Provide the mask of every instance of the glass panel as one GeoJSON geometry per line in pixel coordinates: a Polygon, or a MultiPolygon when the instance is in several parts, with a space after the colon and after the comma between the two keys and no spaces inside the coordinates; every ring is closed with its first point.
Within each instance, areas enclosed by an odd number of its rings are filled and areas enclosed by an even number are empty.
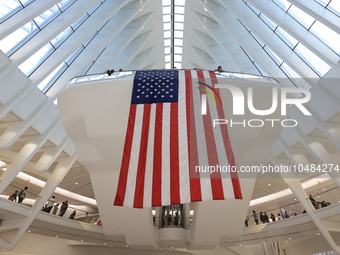
{"type": "Polygon", "coordinates": [[[31,3],[35,1],[36,0],[20,0],[20,1],[24,6],[25,7],[31,3]]]}
{"type": "Polygon", "coordinates": [[[175,16],[175,22],[184,22],[184,15],[178,14],[173,15],[175,16]]]}
{"type": "Polygon", "coordinates": [[[264,47],[265,50],[275,62],[279,67],[283,62],[283,60],[278,56],[267,46],[264,47]]]}
{"type": "Polygon", "coordinates": [[[174,28],[177,30],[183,30],[184,28],[184,23],[181,23],[177,22],[174,24],[174,28]]]}
{"type": "Polygon", "coordinates": [[[183,44],[183,40],[181,39],[174,39],[174,45],[177,46],[182,46],[183,44]]]}
{"type": "Polygon", "coordinates": [[[164,39],[164,46],[171,46],[171,40],[170,39],[166,39],[165,41],[164,39]]]}
{"type": "Polygon", "coordinates": [[[272,30],[276,30],[275,29],[277,26],[277,24],[275,23],[270,19],[262,13],[261,12],[260,17],[272,30]]]}
{"type": "Polygon", "coordinates": [[[163,14],[170,14],[171,12],[171,7],[169,6],[165,7],[163,7],[163,14]]]}
{"type": "Polygon", "coordinates": [[[284,30],[282,28],[278,27],[275,31],[275,32],[288,46],[292,49],[295,47],[298,42],[298,41],[284,30]]]}
{"type": "Polygon", "coordinates": [[[185,4],[185,0],[175,0],[175,5],[180,5],[184,6],[185,4]]]}
{"type": "Polygon", "coordinates": [[[183,61],[182,60],[182,55],[175,55],[174,57],[174,61],[179,62],[183,61]]]}
{"type": "Polygon", "coordinates": [[[93,7],[90,11],[88,11],[89,16],[90,15],[103,3],[98,3],[97,5],[93,7]]]}
{"type": "Polygon", "coordinates": [[[166,5],[171,5],[171,0],[162,0],[162,4],[163,6],[166,5]]]}
{"type": "Polygon", "coordinates": [[[320,22],[318,21],[316,21],[311,28],[310,31],[312,33],[339,55],[340,53],[340,43],[339,45],[340,39],[340,35],[320,22]]]}
{"type": "Polygon", "coordinates": [[[69,35],[73,33],[73,30],[69,27],[62,32],[56,37],[50,41],[53,46],[55,47],[53,48],[58,48],[62,43],[63,42],[67,39],[69,35]]]}
{"type": "Polygon", "coordinates": [[[184,14],[184,6],[175,6],[175,11],[174,12],[178,14],[184,14]]]}
{"type": "Polygon", "coordinates": [[[35,22],[40,28],[41,29],[47,25],[50,22],[58,15],[61,13],[61,12],[57,6],[55,4],[54,6],[49,9],[50,10],[45,11],[45,12],[34,19],[35,22]]]}
{"type": "Polygon", "coordinates": [[[261,12],[254,6],[248,2],[246,4],[258,15],[260,15],[261,12]]]}
{"type": "Polygon", "coordinates": [[[14,32],[2,40],[0,42],[0,49],[6,54],[10,55],[13,50],[11,49],[18,49],[35,34],[39,31],[39,30],[33,21],[27,23],[22,27],[18,29],[14,32]]]}
{"type": "Polygon", "coordinates": [[[163,15],[163,22],[171,22],[171,15],[163,15]]]}
{"type": "Polygon", "coordinates": [[[64,62],[61,64],[49,75],[37,86],[39,89],[45,93],[50,87],[57,79],[60,75],[67,67],[67,66],[64,62]]]}
{"type": "Polygon", "coordinates": [[[75,30],[89,17],[88,14],[84,14],[84,15],[71,25],[71,27],[75,30]]]}
{"type": "Polygon", "coordinates": [[[295,49],[295,50],[300,57],[307,63],[311,66],[311,67],[319,76],[323,76],[325,74],[329,71],[331,67],[326,63],[323,61],[308,49],[303,45],[300,42],[295,49]]]}
{"type": "Polygon", "coordinates": [[[13,15],[17,12],[23,8],[19,2],[20,1],[14,0],[0,0],[0,21],[2,21],[8,18],[12,15],[13,15]]]}
{"type": "Polygon", "coordinates": [[[171,47],[165,47],[164,49],[164,53],[167,54],[171,54],[171,47]]]}
{"type": "Polygon", "coordinates": [[[174,37],[177,38],[183,38],[183,31],[174,31],[174,37]]]}
{"type": "Polygon", "coordinates": [[[163,29],[166,30],[171,30],[171,23],[164,23],[163,25],[163,29]]]}
{"type": "Polygon", "coordinates": [[[178,69],[182,69],[182,63],[178,62],[175,62],[175,63],[174,67],[178,69]]]}
{"type": "Polygon", "coordinates": [[[295,6],[294,5],[289,9],[288,13],[295,19],[303,26],[307,29],[312,25],[315,20],[315,19],[295,6]]]}
{"type": "Polygon", "coordinates": [[[174,49],[174,53],[177,54],[182,54],[182,47],[175,47],[174,49]]]}
{"type": "Polygon", "coordinates": [[[285,0],[271,0],[275,3],[282,9],[286,12],[292,4],[285,0]]]}
{"type": "Polygon", "coordinates": [[[301,78],[301,76],[296,73],[290,66],[285,63],[284,62],[281,66],[281,68],[291,80],[294,84],[298,87],[309,89],[310,87],[310,86],[305,80],[301,78]]]}
{"type": "Polygon", "coordinates": [[[60,11],[64,11],[65,10],[75,2],[77,1],[75,0],[63,0],[58,3],[57,2],[58,7],[62,10],[60,11]]]}
{"type": "Polygon", "coordinates": [[[265,76],[269,76],[263,68],[255,62],[253,62],[254,65],[257,69],[261,75],[265,76]]]}
{"type": "Polygon", "coordinates": [[[171,31],[165,31],[164,34],[164,38],[171,38],[171,31]]]}
{"type": "Polygon", "coordinates": [[[51,44],[48,43],[23,63],[19,66],[19,69],[27,76],[28,76],[45,60],[54,50],[51,44]]]}
{"type": "Polygon", "coordinates": [[[265,45],[265,43],[252,32],[250,32],[250,33],[263,48],[265,45]]]}
{"type": "Polygon", "coordinates": [[[171,55],[165,55],[165,62],[171,62],[171,55]]]}
{"type": "Polygon", "coordinates": [[[331,10],[333,12],[339,16],[340,16],[340,1],[338,0],[332,0],[332,1],[328,6],[327,8],[331,10]]]}
{"type": "Polygon", "coordinates": [[[71,65],[71,64],[80,53],[84,50],[84,46],[81,45],[77,50],[68,57],[65,61],[67,65],[71,65]]]}
{"type": "Polygon", "coordinates": [[[165,66],[166,69],[171,69],[171,63],[166,63],[165,66]]]}
{"type": "Polygon", "coordinates": [[[331,0],[314,0],[317,2],[325,7],[326,7],[331,0]]]}

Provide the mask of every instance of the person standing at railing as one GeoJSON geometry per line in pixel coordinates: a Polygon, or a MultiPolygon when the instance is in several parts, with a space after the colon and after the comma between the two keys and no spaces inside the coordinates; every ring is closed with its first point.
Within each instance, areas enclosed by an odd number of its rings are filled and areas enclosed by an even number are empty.
{"type": "Polygon", "coordinates": [[[18,203],[21,204],[25,198],[26,196],[26,192],[28,188],[29,187],[26,187],[18,193],[18,203]]]}
{"type": "Polygon", "coordinates": [[[52,196],[48,201],[48,202],[44,211],[48,213],[50,213],[51,210],[55,202],[55,196],[52,196]]]}
{"type": "Polygon", "coordinates": [[[256,214],[255,210],[253,210],[253,214],[252,215],[257,226],[259,224],[257,212],[256,214]]]}
{"type": "Polygon", "coordinates": [[[272,222],[275,222],[276,220],[276,218],[274,214],[272,212],[270,216],[270,217],[272,220],[272,222]]]}
{"type": "Polygon", "coordinates": [[[13,194],[9,196],[8,200],[15,201],[15,203],[17,198],[18,192],[18,190],[16,190],[13,194]]]}
{"type": "Polygon", "coordinates": [[[60,213],[59,216],[63,217],[66,212],[66,211],[68,207],[68,201],[64,201],[66,202],[62,202],[62,205],[60,209],[60,213]]]}
{"type": "Polygon", "coordinates": [[[53,215],[56,215],[59,205],[57,202],[55,205],[54,203],[53,210],[53,215]]]}
{"type": "Polygon", "coordinates": [[[74,210],[72,214],[71,214],[69,218],[71,219],[75,219],[74,218],[76,215],[76,210],[74,210]]]}

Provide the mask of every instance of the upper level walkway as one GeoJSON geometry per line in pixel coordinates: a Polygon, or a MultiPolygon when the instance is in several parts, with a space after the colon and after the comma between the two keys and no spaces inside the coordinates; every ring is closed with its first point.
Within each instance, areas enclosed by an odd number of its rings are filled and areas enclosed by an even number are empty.
{"type": "MultiPolygon", "coordinates": [[[[39,212],[37,216],[27,231],[35,234],[71,240],[80,242],[76,245],[87,245],[91,243],[99,245],[105,245],[118,248],[128,247],[126,241],[123,236],[114,240],[105,236],[102,227],[95,224],[88,223],[61,217],[43,212],[39,212]]],[[[264,242],[268,243],[277,241],[292,240],[316,236],[320,233],[308,214],[302,214],[297,216],[265,224],[254,225],[243,229],[242,236],[231,236],[222,238],[219,245],[221,247],[230,247],[234,246],[256,244],[264,242]]],[[[2,199],[0,199],[0,206],[3,208],[10,207],[8,211],[4,209],[0,210],[0,216],[3,222],[0,227],[1,232],[9,231],[13,229],[13,221],[17,224],[27,215],[32,212],[32,208],[2,199]]],[[[333,229],[340,230],[340,217],[339,213],[340,207],[340,203],[339,203],[314,211],[318,218],[323,220],[325,224],[333,229]]],[[[177,228],[165,229],[160,231],[183,231],[183,229],[177,228]]],[[[160,229],[155,229],[157,235],[160,229]]],[[[190,231],[189,227],[186,231],[190,231]]]]}

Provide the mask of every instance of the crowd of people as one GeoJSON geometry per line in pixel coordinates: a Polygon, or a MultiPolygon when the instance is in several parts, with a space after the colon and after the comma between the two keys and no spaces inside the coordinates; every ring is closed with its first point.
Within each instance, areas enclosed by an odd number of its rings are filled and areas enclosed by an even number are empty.
{"type": "MultiPolygon", "coordinates": [[[[65,214],[67,210],[69,205],[67,200],[62,202],[60,208],[59,207],[60,204],[56,202],[56,200],[55,196],[52,196],[47,202],[41,210],[47,213],[53,212],[51,213],[56,216],[59,208],[59,211],[58,216],[63,217],[65,214]]],[[[26,197],[26,193],[28,189],[28,187],[24,187],[21,191],[17,190],[12,194],[8,197],[8,200],[20,203],[21,204],[24,200],[26,197]]],[[[74,210],[69,217],[70,219],[74,219],[76,215],[76,210],[74,210]]],[[[87,223],[88,217],[88,212],[86,212],[83,221],[87,223]]]]}
{"type": "MultiPolygon", "coordinates": [[[[260,219],[260,222],[265,223],[273,222],[279,220],[288,218],[292,217],[285,211],[282,215],[279,213],[277,214],[277,218],[272,212],[269,217],[266,212],[260,212],[259,216],[254,209],[252,213],[252,214],[255,224],[258,225],[260,219]]],[[[325,207],[330,205],[330,203],[323,200],[322,202],[318,202],[314,199],[312,195],[309,195],[309,199],[311,202],[314,208],[317,209],[325,207]]],[[[249,217],[247,216],[245,220],[245,226],[248,227],[249,225],[249,217]]],[[[293,216],[297,216],[297,212],[296,214],[295,212],[293,216]]],[[[305,210],[301,213],[306,213],[306,210],[305,210]]]]}
{"type": "MultiPolygon", "coordinates": [[[[263,224],[265,223],[274,222],[283,219],[290,218],[290,215],[285,211],[281,218],[281,216],[280,212],[277,214],[277,218],[272,212],[269,217],[266,212],[260,212],[259,216],[254,209],[253,212],[251,215],[252,216],[256,225],[260,224],[259,223],[259,219],[263,224]]],[[[248,227],[249,225],[249,217],[247,216],[245,220],[245,226],[248,227]]],[[[294,213],[294,216],[297,216],[297,213],[294,213]]]]}

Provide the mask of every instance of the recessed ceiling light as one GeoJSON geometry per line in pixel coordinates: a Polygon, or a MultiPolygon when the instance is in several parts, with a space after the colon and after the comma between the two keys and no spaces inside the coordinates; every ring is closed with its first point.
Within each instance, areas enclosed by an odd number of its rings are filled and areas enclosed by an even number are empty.
{"type": "Polygon", "coordinates": [[[269,186],[271,186],[270,182],[268,185],[269,186]]]}
{"type": "Polygon", "coordinates": [[[77,181],[75,184],[76,185],[78,185],[77,181]]]}
{"type": "Polygon", "coordinates": [[[80,241],[83,242],[83,240],[80,241]]]}
{"type": "Polygon", "coordinates": [[[327,188],[323,188],[324,192],[326,189],[327,188]]]}
{"type": "Polygon", "coordinates": [[[55,237],[58,238],[58,235],[55,237]]]}
{"type": "Polygon", "coordinates": [[[242,246],[242,244],[239,245],[242,246]]]}
{"type": "Polygon", "coordinates": [[[291,240],[291,238],[287,238],[290,240],[291,240]]]}
{"type": "Polygon", "coordinates": [[[106,245],[106,243],[103,244],[106,245]]]}
{"type": "Polygon", "coordinates": [[[28,230],[28,232],[31,232],[31,230],[28,230]]]}
{"type": "Polygon", "coordinates": [[[317,235],[320,235],[320,233],[317,233],[317,235]]]}

